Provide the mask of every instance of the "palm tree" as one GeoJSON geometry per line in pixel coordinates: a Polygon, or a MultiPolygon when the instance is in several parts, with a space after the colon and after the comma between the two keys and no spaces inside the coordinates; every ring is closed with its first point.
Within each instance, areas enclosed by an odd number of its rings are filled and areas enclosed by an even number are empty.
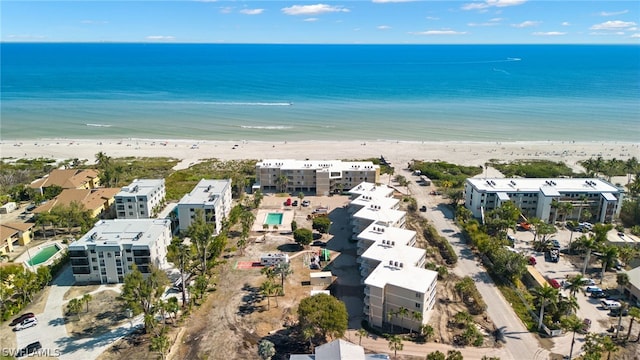
{"type": "Polygon", "coordinates": [[[400,307],[397,311],[396,314],[400,316],[401,322],[401,328],[405,328],[403,326],[403,319],[409,315],[409,311],[408,309],[404,307],[400,307]]]}
{"type": "Polygon", "coordinates": [[[397,359],[397,352],[398,350],[402,351],[403,347],[402,338],[397,335],[392,335],[388,338],[389,340],[389,349],[393,351],[394,351],[394,359],[397,359]]]}
{"type": "Polygon", "coordinates": [[[267,310],[271,309],[270,308],[270,298],[276,290],[276,286],[275,285],[272,281],[269,280],[262,283],[260,289],[263,295],[267,298],[268,302],[268,306],[267,310]]]}
{"type": "Polygon", "coordinates": [[[535,297],[538,299],[540,307],[539,319],[538,326],[538,331],[542,328],[544,316],[544,310],[545,306],[557,303],[559,291],[545,283],[543,287],[537,288],[532,291],[535,297]]]}
{"type": "Polygon", "coordinates": [[[394,331],[394,326],[392,320],[393,320],[394,312],[390,310],[387,313],[387,319],[389,323],[391,326],[391,333],[395,332],[394,331]]]}
{"type": "Polygon", "coordinates": [[[583,209],[587,203],[588,199],[586,195],[581,195],[580,198],[581,203],[579,208],[578,217],[578,221],[582,221],[582,213],[583,209]]]}
{"type": "Polygon", "coordinates": [[[464,359],[462,353],[458,350],[448,350],[447,355],[445,360],[462,360],[464,359]]]}
{"type": "Polygon", "coordinates": [[[617,258],[618,254],[618,248],[614,245],[604,246],[600,259],[602,266],[600,282],[602,284],[604,278],[605,272],[608,267],[614,263],[617,258]]]}
{"type": "Polygon", "coordinates": [[[615,335],[616,339],[619,335],[621,326],[623,312],[628,309],[628,305],[626,302],[620,301],[621,306],[618,311],[618,327],[616,328],[615,335]]]}
{"type": "Polygon", "coordinates": [[[640,254],[640,249],[635,247],[633,247],[630,245],[624,245],[624,246],[618,248],[618,257],[623,263],[627,264],[633,259],[639,256],[640,254]]]}
{"type": "Polygon", "coordinates": [[[572,332],[572,339],[569,356],[568,360],[571,360],[575,342],[575,333],[581,331],[584,327],[584,322],[575,315],[571,315],[569,316],[564,316],[561,320],[561,324],[564,330],[572,332]]]}
{"type": "Polygon", "coordinates": [[[428,324],[425,324],[420,327],[420,334],[426,338],[424,339],[429,339],[430,337],[434,335],[435,331],[433,327],[432,326],[428,324]]]}
{"type": "Polygon", "coordinates": [[[601,345],[603,350],[607,352],[607,360],[610,360],[611,354],[612,352],[616,352],[619,346],[615,343],[613,341],[609,336],[604,336],[600,339],[600,343],[601,345]]]}
{"type": "Polygon", "coordinates": [[[361,342],[363,337],[367,337],[368,336],[368,332],[364,328],[360,328],[360,329],[356,331],[356,334],[359,338],[359,346],[361,346],[361,342]]]}
{"type": "Polygon", "coordinates": [[[81,299],[81,301],[85,303],[86,305],[86,312],[90,311],[89,310],[89,303],[92,299],[92,298],[91,294],[87,294],[89,293],[86,294],[85,293],[81,299]]]}
{"type": "Polygon", "coordinates": [[[639,163],[637,158],[635,156],[628,159],[625,163],[624,168],[627,174],[627,184],[628,186],[631,181],[632,175],[637,171],[639,163]]]}
{"type": "Polygon", "coordinates": [[[567,298],[563,298],[558,301],[557,305],[557,309],[563,313],[568,315],[571,314],[575,314],[578,309],[579,309],[579,305],[576,297],[574,296],[570,296],[567,298]]]}
{"type": "Polygon", "coordinates": [[[582,288],[582,283],[585,278],[580,274],[579,274],[572,277],[568,280],[570,284],[567,288],[569,289],[571,295],[575,297],[576,293],[582,288]]]}
{"type": "Polygon", "coordinates": [[[276,182],[280,187],[280,192],[284,193],[285,192],[286,192],[288,184],[288,179],[285,175],[281,175],[277,178],[276,182]]]}
{"type": "Polygon", "coordinates": [[[582,236],[581,239],[581,246],[586,249],[587,253],[586,252],[585,260],[583,264],[582,272],[582,276],[584,276],[590,259],[591,251],[595,248],[596,244],[595,238],[591,237],[582,236]]]}
{"type": "Polygon", "coordinates": [[[567,222],[567,217],[573,210],[573,205],[569,202],[561,202],[558,209],[559,214],[563,216],[563,221],[567,222]]]}
{"type": "Polygon", "coordinates": [[[550,206],[553,210],[554,208],[554,215],[553,219],[552,224],[555,224],[557,220],[559,210],[558,212],[558,210],[560,206],[560,202],[556,199],[553,199],[551,202],[550,206]]]}
{"type": "MultiPolygon", "coordinates": [[[[640,319],[640,308],[636,307],[631,307],[628,313],[631,318],[627,335],[627,339],[629,342],[631,333],[634,320],[640,319]]],[[[640,339],[640,334],[638,337],[639,341],[640,339]]]]}
{"type": "MultiPolygon", "coordinates": [[[[411,314],[411,319],[419,323],[421,323],[422,322],[423,316],[421,312],[419,311],[412,311],[411,314]]],[[[410,332],[412,333],[413,331],[413,321],[411,324],[410,332]]]]}
{"type": "Polygon", "coordinates": [[[285,292],[284,282],[287,277],[292,274],[293,274],[293,269],[291,268],[290,263],[281,263],[276,266],[274,270],[275,274],[279,274],[281,278],[281,285],[280,285],[282,292],[283,297],[285,292]]]}
{"type": "Polygon", "coordinates": [[[299,192],[297,196],[299,200],[299,207],[301,207],[303,199],[304,199],[305,195],[303,192],[299,192]]]}

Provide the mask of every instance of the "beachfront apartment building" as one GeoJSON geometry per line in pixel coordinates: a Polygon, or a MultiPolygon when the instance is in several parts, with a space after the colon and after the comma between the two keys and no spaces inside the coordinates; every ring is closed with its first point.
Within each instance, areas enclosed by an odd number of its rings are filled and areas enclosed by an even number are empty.
{"type": "Polygon", "coordinates": [[[178,222],[178,228],[180,232],[185,232],[195,218],[196,209],[203,210],[206,222],[214,225],[214,233],[218,234],[222,227],[222,221],[229,215],[232,205],[232,183],[231,179],[216,180],[202,179],[194,188],[191,192],[183,196],[176,207],[178,222]]]}
{"type": "Polygon", "coordinates": [[[380,167],[368,161],[356,162],[350,162],[338,160],[304,160],[282,159],[267,159],[256,163],[256,183],[252,188],[264,192],[284,192],[294,194],[301,192],[320,196],[336,193],[351,189],[363,182],[378,183],[380,178],[380,167]]]}
{"type": "Polygon", "coordinates": [[[154,217],[160,211],[166,196],[165,183],[165,179],[136,179],[129,185],[122,188],[120,192],[115,195],[115,203],[116,217],[119,219],[141,219],[154,217]]]}
{"type": "Polygon", "coordinates": [[[368,183],[362,183],[350,190],[351,200],[348,209],[354,237],[358,241],[357,256],[362,282],[365,286],[364,315],[371,325],[379,327],[389,323],[407,328],[416,329],[429,321],[429,312],[434,306],[436,293],[437,273],[424,268],[426,261],[426,250],[414,247],[416,243],[416,232],[404,228],[406,217],[405,211],[399,210],[399,203],[392,197],[394,192],[392,188],[368,183]],[[407,310],[407,316],[388,316],[403,308],[407,310]]]}
{"type": "Polygon", "coordinates": [[[35,227],[35,223],[19,222],[9,222],[0,225],[0,254],[7,254],[14,251],[15,247],[27,245],[29,243],[33,240],[33,228],[35,227]]]}
{"type": "Polygon", "coordinates": [[[619,215],[624,195],[624,191],[608,182],[597,178],[468,178],[465,184],[465,207],[471,211],[474,217],[483,218],[485,212],[498,208],[507,201],[513,202],[521,211],[526,218],[538,218],[546,222],[570,220],[576,220],[587,211],[592,215],[591,222],[611,222],[619,215]],[[572,212],[566,215],[559,213],[557,203],[570,203],[574,206],[572,212]]]}
{"type": "Polygon", "coordinates": [[[78,240],[69,245],[68,252],[75,280],[79,283],[122,283],[125,275],[132,271],[134,264],[145,276],[151,272],[151,265],[161,270],[167,267],[167,248],[172,239],[171,224],[170,219],[117,219],[113,220],[102,220],[95,224],[93,228],[78,240]]]}
{"type": "Polygon", "coordinates": [[[118,188],[96,188],[94,189],[64,189],[59,195],[34,209],[33,213],[37,215],[51,212],[55,207],[62,206],[70,206],[75,203],[81,206],[84,210],[88,211],[93,219],[107,213],[111,217],[112,207],[115,201],[115,195],[121,190],[118,188]]]}

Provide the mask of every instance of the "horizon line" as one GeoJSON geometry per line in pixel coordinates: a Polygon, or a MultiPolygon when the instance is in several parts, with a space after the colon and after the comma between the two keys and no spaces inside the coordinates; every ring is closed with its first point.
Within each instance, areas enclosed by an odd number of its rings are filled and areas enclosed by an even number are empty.
{"type": "Polygon", "coordinates": [[[0,40],[0,44],[132,44],[183,45],[276,45],[330,45],[353,46],[361,45],[366,46],[370,45],[401,46],[430,46],[437,45],[458,46],[489,45],[582,45],[587,46],[592,45],[629,46],[640,46],[640,42],[636,43],[582,43],[578,42],[556,43],[535,42],[529,43],[493,43],[489,42],[485,43],[329,43],[312,43],[262,42],[199,42],[177,41],[12,41],[0,40]]]}

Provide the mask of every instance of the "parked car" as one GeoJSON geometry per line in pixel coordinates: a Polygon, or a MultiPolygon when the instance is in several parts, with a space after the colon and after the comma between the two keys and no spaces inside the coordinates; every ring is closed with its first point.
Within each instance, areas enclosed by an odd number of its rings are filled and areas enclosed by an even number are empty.
{"type": "Polygon", "coordinates": [[[422,212],[426,212],[427,210],[427,208],[424,204],[419,210],[422,212]]]}
{"type": "Polygon", "coordinates": [[[595,291],[603,291],[602,289],[597,286],[588,286],[585,288],[585,292],[589,293],[595,291]]]}
{"type": "Polygon", "coordinates": [[[623,331],[625,329],[623,325],[613,325],[606,331],[611,333],[616,331],[616,328],[619,331],[623,331]]]}
{"type": "Polygon", "coordinates": [[[291,205],[292,206],[298,206],[298,201],[296,200],[294,200],[291,205]]]}
{"type": "Polygon", "coordinates": [[[583,326],[580,332],[580,333],[585,334],[590,330],[591,324],[592,323],[590,319],[586,318],[583,321],[583,326]]]}
{"type": "Polygon", "coordinates": [[[531,230],[531,225],[527,222],[521,222],[518,224],[518,228],[524,231],[528,231],[531,230]]]}
{"type": "Polygon", "coordinates": [[[551,262],[556,262],[556,264],[559,260],[559,250],[557,249],[551,249],[549,252],[549,258],[551,262]]]}
{"type": "Polygon", "coordinates": [[[535,266],[537,263],[537,261],[535,257],[534,256],[530,256],[528,260],[529,265],[535,266]]]}
{"type": "Polygon", "coordinates": [[[13,331],[18,331],[26,329],[37,325],[38,322],[36,318],[34,317],[32,318],[28,318],[24,320],[13,328],[13,331]]]}
{"type": "Polygon", "coordinates": [[[31,355],[35,353],[39,350],[42,349],[42,344],[38,341],[31,343],[25,347],[19,350],[15,357],[23,357],[31,355]]]}
{"type": "Polygon", "coordinates": [[[600,290],[596,291],[592,291],[590,295],[593,298],[605,298],[607,296],[605,292],[603,290],[600,290]]]}
{"type": "Polygon", "coordinates": [[[34,313],[29,312],[31,313],[26,313],[13,320],[9,325],[10,326],[14,326],[20,323],[26,319],[35,317],[34,313]]]}
{"type": "Polygon", "coordinates": [[[559,241],[557,239],[553,239],[549,241],[551,242],[553,248],[556,249],[560,249],[561,247],[559,241]]]}
{"type": "Polygon", "coordinates": [[[620,315],[624,316],[628,316],[628,308],[614,308],[610,310],[609,316],[616,317],[620,316],[620,315]]]}
{"type": "Polygon", "coordinates": [[[308,200],[303,200],[302,202],[302,206],[305,207],[311,206],[310,205],[310,201],[308,200]]]}
{"type": "Polygon", "coordinates": [[[284,205],[287,206],[291,206],[292,202],[292,200],[293,199],[289,198],[285,201],[284,205]]]}
{"type": "Polygon", "coordinates": [[[605,299],[600,302],[600,304],[604,309],[608,310],[617,309],[621,308],[621,304],[619,302],[612,300],[605,299]]]}
{"type": "Polygon", "coordinates": [[[549,279],[548,281],[551,286],[556,289],[560,288],[561,286],[559,282],[555,279],[549,279]]]}
{"type": "Polygon", "coordinates": [[[593,279],[587,278],[585,278],[581,280],[581,285],[589,286],[593,286],[595,285],[595,281],[593,279]]]}

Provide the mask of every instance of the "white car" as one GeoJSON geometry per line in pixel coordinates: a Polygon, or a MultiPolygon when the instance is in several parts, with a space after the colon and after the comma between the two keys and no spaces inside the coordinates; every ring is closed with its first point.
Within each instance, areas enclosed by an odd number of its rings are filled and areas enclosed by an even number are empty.
{"type": "Polygon", "coordinates": [[[587,286],[585,290],[587,292],[602,291],[602,289],[597,286],[587,286]]]}
{"type": "Polygon", "coordinates": [[[32,318],[28,318],[24,320],[20,323],[14,327],[13,331],[18,331],[35,326],[36,326],[38,322],[36,318],[34,317],[32,318]]]}
{"type": "Polygon", "coordinates": [[[607,310],[617,309],[621,308],[621,304],[619,302],[611,300],[602,300],[601,303],[600,303],[603,308],[607,310]]]}

